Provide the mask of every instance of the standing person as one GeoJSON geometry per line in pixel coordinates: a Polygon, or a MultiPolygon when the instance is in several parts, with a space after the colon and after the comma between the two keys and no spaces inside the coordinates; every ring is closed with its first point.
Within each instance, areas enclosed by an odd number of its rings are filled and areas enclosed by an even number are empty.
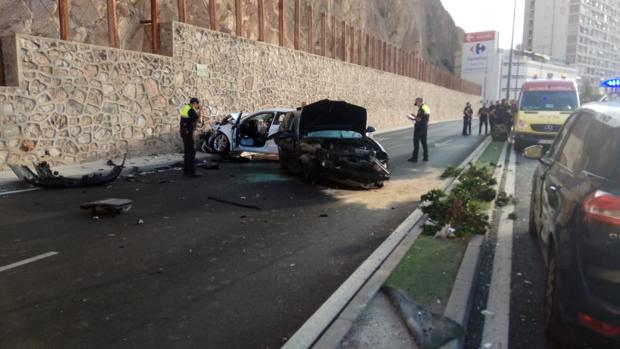
{"type": "Polygon", "coordinates": [[[201,175],[196,173],[195,164],[195,157],[196,153],[194,143],[194,133],[197,124],[201,119],[201,110],[200,101],[196,98],[191,98],[189,103],[183,106],[180,113],[181,116],[180,121],[180,134],[183,141],[184,151],[184,162],[183,175],[191,177],[201,177],[201,175]]]}
{"type": "Polygon", "coordinates": [[[463,130],[462,135],[467,136],[467,135],[471,135],[471,126],[473,115],[473,110],[470,103],[468,102],[467,102],[463,112],[463,130]]]}
{"type": "Polygon", "coordinates": [[[416,162],[418,161],[419,147],[421,142],[423,150],[423,161],[429,161],[428,152],[427,139],[428,125],[430,117],[430,109],[427,104],[424,103],[422,98],[418,97],[415,101],[415,105],[418,109],[416,117],[409,115],[408,118],[415,121],[413,144],[413,152],[412,157],[407,161],[416,162]]]}
{"type": "Polygon", "coordinates": [[[489,124],[491,131],[493,130],[495,122],[496,116],[496,105],[494,101],[491,101],[488,110],[488,114],[489,124]]]}
{"type": "Polygon", "coordinates": [[[479,119],[479,135],[483,134],[482,133],[482,128],[484,124],[485,131],[485,135],[489,134],[488,133],[488,115],[489,111],[486,106],[486,104],[482,104],[484,105],[479,109],[478,113],[479,119]]]}

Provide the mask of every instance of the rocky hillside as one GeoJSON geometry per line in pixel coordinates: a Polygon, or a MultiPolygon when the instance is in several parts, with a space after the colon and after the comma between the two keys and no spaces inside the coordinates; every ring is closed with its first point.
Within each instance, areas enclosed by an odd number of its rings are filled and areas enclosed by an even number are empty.
{"type": "MultiPolygon", "coordinates": [[[[302,18],[306,18],[307,6],[311,4],[314,9],[315,37],[318,48],[320,12],[326,12],[359,28],[365,28],[379,37],[401,47],[419,50],[426,60],[452,70],[454,66],[454,53],[461,49],[462,30],[456,27],[452,19],[438,0],[302,0],[302,18]]],[[[0,36],[14,32],[58,38],[57,0],[0,0],[0,36]]],[[[101,0],[70,0],[71,40],[107,46],[106,2],[101,0]]],[[[150,51],[150,26],[140,22],[150,19],[150,0],[118,0],[117,15],[122,48],[146,51],[150,51]]],[[[208,0],[187,0],[189,23],[206,28],[209,24],[208,0]]],[[[267,41],[276,44],[278,39],[278,19],[277,0],[265,0],[265,10],[267,34],[267,41]]],[[[219,31],[234,32],[234,0],[218,0],[218,15],[219,31]]],[[[244,35],[254,39],[257,35],[256,0],[242,0],[244,19],[244,35]]],[[[161,22],[177,20],[177,0],[160,0],[159,16],[161,22]]],[[[293,0],[287,0],[286,38],[288,47],[293,45],[293,0]]],[[[307,23],[305,19],[301,30],[306,33],[307,23]]],[[[304,36],[302,40],[304,50],[306,41],[304,36]]]]}

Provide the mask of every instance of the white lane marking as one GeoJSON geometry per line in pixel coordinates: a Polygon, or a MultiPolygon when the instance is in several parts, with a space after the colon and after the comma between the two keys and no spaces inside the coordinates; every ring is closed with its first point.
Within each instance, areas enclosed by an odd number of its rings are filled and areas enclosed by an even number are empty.
{"type": "MultiPolygon", "coordinates": [[[[493,315],[485,318],[482,340],[482,346],[484,347],[491,344],[493,348],[508,348],[509,342],[510,308],[512,262],[513,236],[514,221],[509,218],[510,213],[514,212],[515,208],[514,204],[503,207],[499,224],[496,248],[493,264],[492,276],[486,310],[493,315]]],[[[513,150],[510,157],[504,190],[508,196],[515,194],[515,184],[516,156],[513,150]]]]}
{"type": "Polygon", "coordinates": [[[46,253],[29,258],[4,266],[0,267],[0,272],[2,272],[22,266],[39,260],[53,256],[58,254],[59,253],[55,251],[51,251],[46,253]]]}
{"type": "Polygon", "coordinates": [[[5,196],[22,193],[34,191],[42,189],[40,188],[27,188],[29,189],[25,189],[9,191],[4,192],[0,191],[0,196],[5,196]]]}

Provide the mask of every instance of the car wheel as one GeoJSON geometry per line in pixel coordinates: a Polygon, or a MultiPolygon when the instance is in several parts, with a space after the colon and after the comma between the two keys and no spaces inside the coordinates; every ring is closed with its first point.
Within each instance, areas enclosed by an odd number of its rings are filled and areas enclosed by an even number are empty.
{"type": "Polygon", "coordinates": [[[228,138],[225,134],[221,133],[219,133],[214,137],[212,146],[213,152],[217,154],[224,155],[228,154],[230,150],[230,142],[228,138]]]}
{"type": "Polygon", "coordinates": [[[559,302],[559,297],[557,279],[557,266],[555,253],[552,246],[549,255],[547,269],[547,273],[545,293],[544,315],[545,325],[545,329],[550,339],[555,342],[568,345],[572,344],[574,345],[578,339],[566,325],[562,317],[562,311],[559,302]]]}
{"type": "Polygon", "coordinates": [[[523,152],[526,146],[524,142],[515,137],[514,142],[514,150],[519,153],[523,152]]]}
{"type": "Polygon", "coordinates": [[[529,229],[528,231],[531,236],[535,237],[538,235],[538,231],[536,226],[535,217],[535,205],[533,197],[534,197],[534,193],[532,193],[532,199],[530,204],[529,225],[529,229]]]}

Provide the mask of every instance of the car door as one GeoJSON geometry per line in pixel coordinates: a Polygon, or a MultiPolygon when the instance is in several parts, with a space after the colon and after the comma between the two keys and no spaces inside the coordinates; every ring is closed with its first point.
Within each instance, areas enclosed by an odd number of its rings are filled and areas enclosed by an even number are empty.
{"type": "Polygon", "coordinates": [[[261,139],[256,138],[257,135],[242,135],[244,126],[250,124],[251,121],[262,121],[266,120],[273,119],[275,113],[267,112],[263,112],[254,114],[243,119],[238,129],[241,137],[237,136],[238,142],[237,151],[242,151],[256,153],[267,153],[269,148],[268,147],[268,140],[264,137],[259,138],[261,139]]]}
{"type": "Polygon", "coordinates": [[[542,224],[541,235],[542,242],[547,246],[553,233],[559,250],[570,246],[562,246],[568,241],[563,234],[567,225],[572,217],[573,211],[578,200],[579,181],[577,177],[580,172],[584,162],[584,143],[585,135],[592,119],[589,113],[582,110],[574,119],[569,127],[560,147],[557,151],[552,162],[544,176],[541,184],[542,204],[542,211],[541,220],[542,224]]]}
{"type": "Polygon", "coordinates": [[[281,163],[287,167],[296,167],[296,142],[295,127],[298,122],[299,117],[294,112],[290,112],[283,117],[280,128],[275,138],[281,163]]]}
{"type": "Polygon", "coordinates": [[[278,146],[273,138],[274,135],[279,131],[280,127],[281,121],[287,113],[281,112],[277,112],[274,117],[269,130],[269,138],[266,144],[266,152],[270,154],[278,154],[278,146]]]}

